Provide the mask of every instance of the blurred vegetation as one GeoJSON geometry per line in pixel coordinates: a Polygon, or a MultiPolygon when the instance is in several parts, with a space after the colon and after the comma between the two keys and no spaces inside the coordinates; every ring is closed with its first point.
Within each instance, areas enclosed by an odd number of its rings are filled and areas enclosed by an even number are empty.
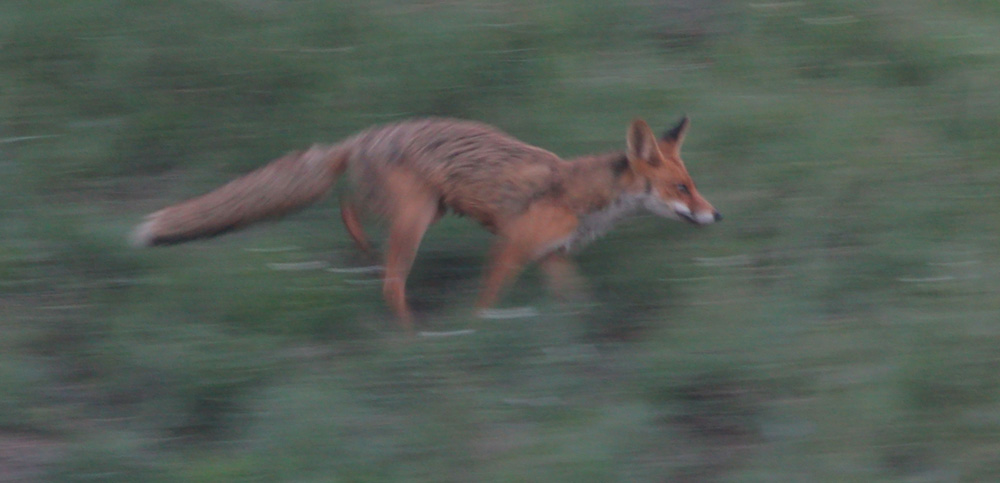
{"type": "Polygon", "coordinates": [[[725,0],[346,2],[254,0],[143,2],[120,0],[8,0],[0,9],[0,480],[267,481],[829,481],[833,480],[986,481],[1000,478],[1000,195],[1000,89],[1000,7],[992,0],[941,2],[925,0],[736,2],[725,0]],[[645,217],[627,223],[577,256],[589,285],[588,303],[563,304],[548,297],[532,270],[504,297],[504,307],[532,306],[538,315],[476,322],[470,312],[489,236],[466,220],[448,219],[430,230],[411,279],[411,296],[428,330],[479,329],[471,336],[406,340],[393,325],[373,275],[326,269],[364,267],[339,222],[333,199],[272,226],[174,248],[138,251],[126,247],[127,232],[146,212],[201,192],[294,148],[337,140],[373,123],[424,115],[460,116],[484,121],[566,156],[623,148],[626,122],[639,116],[664,129],[684,112],[694,119],[684,156],[701,190],[727,217],[705,230],[645,217]]]}

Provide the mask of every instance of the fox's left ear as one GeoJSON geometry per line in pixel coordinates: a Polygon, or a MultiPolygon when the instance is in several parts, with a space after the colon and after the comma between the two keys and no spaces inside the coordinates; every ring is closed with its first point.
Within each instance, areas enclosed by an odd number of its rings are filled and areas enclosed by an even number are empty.
{"type": "Polygon", "coordinates": [[[668,144],[672,145],[675,150],[679,152],[685,136],[690,124],[690,120],[688,116],[685,115],[678,123],[675,127],[665,132],[661,139],[668,144]]]}
{"type": "Polygon", "coordinates": [[[657,145],[655,136],[646,122],[641,119],[635,119],[630,126],[627,135],[627,157],[633,168],[644,165],[657,166],[662,162],[661,158],[662,156],[657,145]]]}

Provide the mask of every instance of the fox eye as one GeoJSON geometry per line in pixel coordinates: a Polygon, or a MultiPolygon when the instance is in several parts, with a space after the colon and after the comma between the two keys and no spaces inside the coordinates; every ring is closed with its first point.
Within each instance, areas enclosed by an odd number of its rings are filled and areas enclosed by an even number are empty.
{"type": "Polygon", "coordinates": [[[689,194],[689,189],[687,185],[683,183],[679,183],[676,187],[679,192],[683,194],[689,194]]]}

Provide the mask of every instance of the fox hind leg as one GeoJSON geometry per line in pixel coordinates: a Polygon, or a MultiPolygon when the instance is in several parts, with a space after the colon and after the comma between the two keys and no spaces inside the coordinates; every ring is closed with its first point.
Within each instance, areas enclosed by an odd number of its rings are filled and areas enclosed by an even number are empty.
{"type": "Polygon", "coordinates": [[[428,190],[417,184],[406,176],[399,176],[395,180],[396,189],[388,191],[393,194],[390,205],[391,210],[388,245],[386,252],[383,291],[386,301],[398,318],[401,325],[408,331],[412,331],[413,315],[406,300],[405,289],[406,280],[411,268],[421,241],[428,228],[442,216],[438,201],[428,190]]]}
{"type": "Polygon", "coordinates": [[[354,201],[346,198],[342,198],[340,204],[340,208],[342,220],[349,234],[359,249],[372,259],[377,259],[376,254],[371,244],[362,227],[358,211],[354,201]]]}

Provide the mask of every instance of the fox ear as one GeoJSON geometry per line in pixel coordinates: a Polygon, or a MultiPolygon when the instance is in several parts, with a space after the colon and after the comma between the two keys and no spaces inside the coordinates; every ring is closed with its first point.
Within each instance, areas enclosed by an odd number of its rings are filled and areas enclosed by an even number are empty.
{"type": "Polygon", "coordinates": [[[635,119],[630,126],[627,135],[627,156],[631,164],[635,166],[638,164],[647,164],[651,166],[656,166],[660,164],[661,160],[661,155],[658,148],[655,136],[646,122],[641,119],[635,119]]]}
{"type": "Polygon", "coordinates": [[[685,115],[682,118],[675,127],[665,132],[661,139],[669,144],[673,145],[678,152],[682,144],[690,123],[689,117],[685,115]]]}

